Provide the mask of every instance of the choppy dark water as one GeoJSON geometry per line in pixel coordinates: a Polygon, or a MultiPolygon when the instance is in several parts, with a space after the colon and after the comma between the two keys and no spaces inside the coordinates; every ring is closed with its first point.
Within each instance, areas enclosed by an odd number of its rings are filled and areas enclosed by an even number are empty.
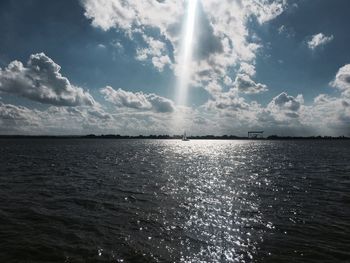
{"type": "Polygon", "coordinates": [[[0,140],[0,262],[350,262],[350,141],[197,141],[117,140],[27,140],[0,140]]]}

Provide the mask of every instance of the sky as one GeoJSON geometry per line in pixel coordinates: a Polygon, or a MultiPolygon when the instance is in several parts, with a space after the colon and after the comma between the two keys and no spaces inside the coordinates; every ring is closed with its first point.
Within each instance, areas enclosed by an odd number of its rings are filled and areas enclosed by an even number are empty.
{"type": "Polygon", "coordinates": [[[191,135],[222,134],[245,135],[252,130],[264,130],[267,135],[311,135],[350,136],[350,31],[349,0],[197,0],[196,4],[192,42],[188,45],[191,55],[183,68],[183,57],[190,14],[189,7],[190,0],[62,0],[58,1],[30,0],[25,1],[1,0],[0,8],[0,134],[59,135],[102,134],[144,135],[155,134],[180,134],[185,130],[191,135]],[[186,74],[186,100],[178,100],[179,85],[186,74]],[[181,117],[181,126],[177,121],[181,117]]]}

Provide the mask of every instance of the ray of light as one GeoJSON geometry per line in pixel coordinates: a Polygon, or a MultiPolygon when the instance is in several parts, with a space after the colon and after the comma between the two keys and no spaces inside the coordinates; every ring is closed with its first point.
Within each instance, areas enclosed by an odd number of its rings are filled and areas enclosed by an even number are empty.
{"type": "MultiPolygon", "coordinates": [[[[178,106],[184,106],[188,103],[187,99],[188,95],[188,91],[191,80],[192,70],[191,66],[193,57],[193,48],[196,14],[197,4],[198,0],[187,0],[187,14],[184,29],[183,27],[182,41],[180,49],[178,64],[177,69],[178,79],[176,87],[176,101],[178,106]]],[[[185,121],[184,119],[185,115],[179,112],[175,118],[175,129],[179,131],[185,129],[185,121]]]]}
{"type": "Polygon", "coordinates": [[[183,39],[180,56],[179,67],[179,72],[177,88],[177,103],[180,105],[186,105],[187,101],[188,86],[189,86],[191,75],[191,67],[193,48],[193,42],[195,26],[195,22],[197,5],[197,0],[188,0],[187,9],[187,14],[186,23],[184,29],[183,39]]]}

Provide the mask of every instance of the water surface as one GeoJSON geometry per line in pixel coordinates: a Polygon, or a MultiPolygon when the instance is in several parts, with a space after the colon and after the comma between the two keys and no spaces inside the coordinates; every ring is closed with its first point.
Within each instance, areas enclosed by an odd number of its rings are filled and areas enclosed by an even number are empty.
{"type": "Polygon", "coordinates": [[[350,141],[192,141],[158,140],[28,139],[18,140],[0,140],[0,262],[350,262],[350,141]]]}

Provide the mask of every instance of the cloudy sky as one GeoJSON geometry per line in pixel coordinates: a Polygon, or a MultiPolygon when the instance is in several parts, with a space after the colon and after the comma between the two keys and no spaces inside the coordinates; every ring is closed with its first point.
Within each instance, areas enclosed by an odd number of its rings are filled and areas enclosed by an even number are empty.
{"type": "Polygon", "coordinates": [[[263,130],[268,134],[291,135],[350,135],[350,54],[349,47],[350,1],[343,0],[198,0],[194,26],[188,95],[186,104],[177,100],[177,91],[182,72],[180,68],[189,1],[169,0],[65,0],[56,1],[35,0],[1,0],[0,8],[0,134],[72,134],[107,133],[136,135],[181,133],[185,129],[191,134],[228,134],[245,135],[248,130],[263,130]],[[182,117],[182,126],[178,127],[173,120],[182,117]]]}

